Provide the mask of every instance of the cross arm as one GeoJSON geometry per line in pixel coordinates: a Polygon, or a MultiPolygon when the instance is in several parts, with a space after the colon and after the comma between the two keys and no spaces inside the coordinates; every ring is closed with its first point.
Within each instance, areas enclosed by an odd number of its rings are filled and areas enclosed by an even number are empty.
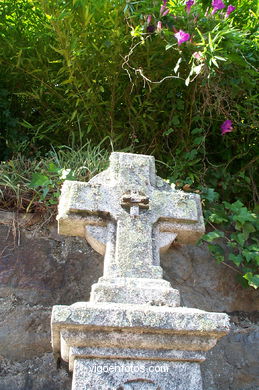
{"type": "Polygon", "coordinates": [[[205,229],[201,206],[200,197],[198,194],[188,193],[181,191],[175,191],[173,190],[163,195],[163,200],[160,201],[160,217],[158,220],[159,230],[161,234],[164,233],[169,232],[177,234],[177,242],[188,244],[194,243],[205,233],[205,229]]]}
{"type": "Polygon", "coordinates": [[[87,225],[106,226],[110,215],[111,208],[107,201],[107,190],[106,192],[106,196],[104,196],[104,189],[99,185],[90,182],[86,183],[84,182],[70,181],[66,180],[62,187],[58,210],[57,221],[58,219],[58,233],[64,235],[85,237],[85,226],[87,225]]]}

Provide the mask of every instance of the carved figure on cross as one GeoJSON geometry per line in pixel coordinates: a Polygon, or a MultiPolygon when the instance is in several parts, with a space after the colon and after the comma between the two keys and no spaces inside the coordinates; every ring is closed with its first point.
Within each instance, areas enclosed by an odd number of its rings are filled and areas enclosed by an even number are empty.
{"type": "Polygon", "coordinates": [[[149,207],[149,198],[144,195],[137,192],[131,191],[124,195],[123,196],[121,200],[121,206],[127,209],[129,208],[130,210],[130,215],[133,216],[137,216],[140,214],[140,210],[147,210],[149,207]]]}

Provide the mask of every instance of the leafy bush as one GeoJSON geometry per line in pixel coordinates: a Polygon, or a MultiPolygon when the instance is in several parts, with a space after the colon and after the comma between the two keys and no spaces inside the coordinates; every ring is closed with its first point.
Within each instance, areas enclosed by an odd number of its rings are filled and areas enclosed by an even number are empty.
{"type": "Polygon", "coordinates": [[[239,274],[239,281],[245,286],[249,285],[255,288],[259,288],[259,276],[258,272],[259,262],[259,247],[258,230],[259,226],[256,214],[249,211],[240,200],[231,204],[227,202],[220,204],[214,203],[209,210],[205,210],[205,216],[208,222],[214,229],[214,230],[204,235],[202,240],[208,242],[208,248],[218,262],[223,262],[227,261],[234,263],[239,274]],[[221,245],[223,241],[229,251],[226,253],[221,245]]]}
{"type": "Polygon", "coordinates": [[[74,154],[85,145],[100,145],[109,150],[112,143],[114,149],[155,155],[158,162],[158,173],[176,183],[177,188],[199,192],[204,199],[206,209],[213,211],[214,205],[224,205],[227,222],[237,230],[235,238],[229,238],[238,245],[231,248],[233,256],[228,260],[234,261],[234,256],[243,256],[239,267],[250,283],[254,283],[255,263],[246,258],[254,232],[250,233],[242,245],[235,239],[246,232],[236,229],[233,209],[227,209],[239,200],[247,210],[253,210],[258,200],[256,163],[258,159],[258,94],[256,85],[258,56],[256,33],[258,19],[255,0],[224,0],[225,8],[217,9],[214,4],[222,5],[220,1],[203,0],[191,1],[176,0],[109,1],[93,0],[5,0],[0,11],[0,109],[0,146],[1,160],[7,160],[2,166],[2,189],[13,191],[10,199],[5,192],[2,207],[15,207],[22,210],[31,210],[55,203],[64,170],[72,169],[68,174],[80,177],[75,171],[86,164],[56,164],[53,149],[61,155],[66,149],[60,149],[61,144],[74,154]],[[15,202],[21,190],[16,180],[21,180],[30,195],[18,206],[15,202]],[[22,167],[28,170],[28,174],[23,172],[22,167]]]}
{"type": "MultiPolygon", "coordinates": [[[[242,31],[237,28],[240,23],[240,17],[235,21],[235,10],[227,18],[218,11],[213,16],[211,6],[205,13],[204,9],[211,2],[205,1],[197,1],[188,12],[184,1],[165,1],[161,8],[159,2],[142,1],[127,11],[131,14],[132,36],[142,44],[133,46],[132,53],[126,65],[132,79],[154,80],[151,70],[156,69],[156,80],[165,80],[162,84],[164,88],[163,99],[158,99],[160,107],[167,115],[167,126],[162,122],[164,129],[163,149],[161,153],[171,169],[171,180],[194,186],[205,183],[210,187],[215,187],[225,200],[234,201],[237,193],[247,203],[253,191],[253,201],[259,198],[253,184],[256,173],[253,165],[258,154],[256,107],[256,72],[255,65],[257,56],[254,31],[256,17],[244,2],[234,2],[240,16],[240,7],[244,13],[252,16],[250,20],[250,31],[247,25],[242,31]],[[228,119],[232,121],[232,134],[220,134],[220,124],[228,119]],[[179,31],[187,35],[187,40],[178,44],[176,37],[179,31]],[[151,64],[142,60],[144,51],[148,52],[151,64]],[[156,55],[160,57],[161,65],[157,60],[156,55]],[[166,144],[168,152],[165,159],[166,144]]],[[[155,84],[154,89],[160,87],[155,84]]],[[[251,7],[256,5],[250,2],[251,7]]]]}

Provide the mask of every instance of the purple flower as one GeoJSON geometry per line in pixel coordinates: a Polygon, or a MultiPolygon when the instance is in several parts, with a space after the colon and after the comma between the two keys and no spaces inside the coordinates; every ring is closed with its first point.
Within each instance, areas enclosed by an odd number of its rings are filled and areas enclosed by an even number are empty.
{"type": "Polygon", "coordinates": [[[228,18],[229,16],[236,8],[235,6],[229,5],[227,9],[225,17],[228,18]]]}
{"type": "Polygon", "coordinates": [[[189,15],[190,11],[190,10],[193,4],[194,4],[194,0],[188,0],[186,3],[186,11],[189,15]]]}
{"type": "Polygon", "coordinates": [[[162,17],[167,15],[169,13],[169,9],[168,8],[162,13],[162,17]]]}
{"type": "Polygon", "coordinates": [[[157,23],[157,30],[159,33],[162,29],[162,23],[163,22],[159,21],[157,23]]]}
{"type": "Polygon", "coordinates": [[[152,19],[152,15],[148,15],[147,18],[147,24],[149,25],[150,24],[152,19]]]}
{"type": "Polygon", "coordinates": [[[213,12],[212,10],[212,15],[216,13],[219,10],[225,8],[225,4],[221,1],[223,0],[213,0],[212,2],[213,12]]]}
{"type": "Polygon", "coordinates": [[[153,25],[148,25],[147,28],[147,33],[153,33],[155,30],[155,26],[153,25]]]}
{"type": "Polygon", "coordinates": [[[176,38],[178,42],[179,47],[183,42],[184,42],[188,41],[190,38],[190,34],[183,31],[184,30],[178,30],[180,31],[173,35],[176,37],[176,38]]]}
{"type": "Polygon", "coordinates": [[[166,9],[166,5],[162,4],[164,5],[161,5],[160,11],[160,15],[162,15],[162,14],[165,10],[166,9]]]}
{"type": "Polygon", "coordinates": [[[225,135],[223,134],[231,132],[233,131],[232,125],[232,121],[230,120],[226,120],[226,121],[222,123],[220,127],[221,127],[221,135],[225,135]]]}
{"type": "Polygon", "coordinates": [[[160,11],[160,15],[165,16],[169,13],[169,9],[167,9],[167,0],[163,0],[163,4],[161,6],[160,11]]]}

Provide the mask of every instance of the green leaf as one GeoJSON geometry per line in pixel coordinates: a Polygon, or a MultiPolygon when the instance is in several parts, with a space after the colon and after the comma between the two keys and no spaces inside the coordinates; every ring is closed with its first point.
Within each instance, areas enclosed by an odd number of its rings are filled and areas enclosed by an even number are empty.
{"type": "Polygon", "coordinates": [[[244,208],[244,204],[240,201],[239,200],[235,202],[231,204],[231,203],[224,201],[223,202],[224,206],[228,209],[235,213],[239,212],[239,211],[243,206],[244,208]]]}
{"type": "Polygon", "coordinates": [[[224,58],[219,56],[215,56],[215,58],[221,61],[226,61],[228,60],[224,58]]]}
{"type": "Polygon", "coordinates": [[[216,239],[224,237],[224,233],[218,230],[214,230],[213,232],[210,232],[204,235],[203,234],[202,240],[209,242],[211,242],[215,240],[216,239]]]}
{"type": "Polygon", "coordinates": [[[197,145],[201,144],[204,140],[205,137],[203,136],[198,136],[200,137],[196,137],[193,141],[193,144],[196,145],[197,145]]]}
{"type": "Polygon", "coordinates": [[[236,221],[240,222],[241,224],[245,224],[247,222],[255,222],[256,220],[256,215],[250,212],[246,207],[242,207],[239,211],[239,213],[238,214],[233,216],[233,220],[236,221]]]}
{"type": "Polygon", "coordinates": [[[180,124],[180,121],[178,116],[174,116],[172,119],[171,123],[176,126],[180,124]]]}
{"type": "Polygon", "coordinates": [[[248,263],[253,260],[257,263],[259,262],[259,252],[257,252],[251,251],[246,248],[242,251],[242,254],[245,258],[248,263]]]}
{"type": "Polygon", "coordinates": [[[208,219],[210,222],[218,224],[223,222],[227,222],[228,220],[226,218],[219,215],[215,213],[212,213],[208,218],[208,219]]]}
{"type": "Polygon", "coordinates": [[[49,199],[48,202],[50,205],[53,205],[58,203],[58,200],[56,199],[49,199]]]}
{"type": "Polygon", "coordinates": [[[243,277],[247,280],[249,285],[254,288],[257,289],[259,286],[259,276],[258,274],[254,274],[251,272],[246,273],[243,277]]]}
{"type": "Polygon", "coordinates": [[[209,32],[208,37],[210,50],[213,51],[213,47],[212,42],[211,35],[209,32]]]}
{"type": "Polygon", "coordinates": [[[215,58],[211,58],[211,62],[218,68],[219,68],[217,61],[216,62],[215,58]]]}
{"type": "Polygon", "coordinates": [[[236,255],[235,256],[232,252],[229,256],[229,260],[231,260],[235,265],[240,266],[241,262],[242,264],[243,258],[240,254],[236,255]]]}
{"type": "Polygon", "coordinates": [[[170,43],[166,45],[165,49],[168,50],[177,44],[173,43],[175,44],[172,44],[170,43]]]}
{"type": "Polygon", "coordinates": [[[196,128],[192,130],[191,133],[192,134],[194,135],[199,134],[203,132],[203,128],[196,128]]]}
{"type": "Polygon", "coordinates": [[[259,247],[255,244],[253,244],[249,246],[248,245],[247,249],[252,251],[259,252],[259,247]]]}
{"type": "Polygon", "coordinates": [[[44,187],[42,192],[41,199],[42,200],[44,200],[46,197],[49,191],[49,188],[48,187],[44,187]]]}
{"type": "Polygon", "coordinates": [[[208,248],[210,251],[214,256],[217,261],[220,262],[224,261],[224,252],[223,248],[218,245],[214,245],[213,243],[213,245],[209,244],[208,247],[208,248]]]}
{"type": "Polygon", "coordinates": [[[172,128],[170,128],[164,132],[163,135],[163,136],[167,136],[174,132],[175,130],[172,128]]]}
{"type": "Polygon", "coordinates": [[[56,166],[52,161],[50,164],[49,162],[48,171],[49,172],[54,173],[58,173],[60,170],[60,168],[56,166]]]}
{"type": "Polygon", "coordinates": [[[51,182],[51,180],[46,176],[42,174],[38,173],[33,173],[32,176],[31,182],[29,184],[30,188],[41,186],[46,186],[50,184],[51,182]]]}
{"type": "Polygon", "coordinates": [[[218,200],[219,198],[219,194],[212,188],[205,188],[202,193],[202,197],[210,202],[213,202],[218,200]]]}
{"type": "Polygon", "coordinates": [[[21,121],[23,122],[19,122],[22,126],[29,129],[33,129],[33,127],[30,123],[25,120],[21,121]]]}
{"type": "Polygon", "coordinates": [[[238,248],[237,247],[238,245],[236,241],[227,241],[227,247],[231,248],[232,249],[238,248]]]}
{"type": "Polygon", "coordinates": [[[244,244],[248,237],[247,238],[247,234],[243,233],[238,233],[237,236],[237,242],[242,246],[244,246],[244,244]]]}
{"type": "Polygon", "coordinates": [[[243,226],[243,231],[248,234],[251,233],[255,232],[256,230],[253,224],[249,222],[246,222],[243,226]]]}
{"type": "Polygon", "coordinates": [[[196,156],[198,152],[196,151],[198,150],[195,149],[191,150],[191,151],[187,153],[185,157],[187,161],[193,161],[193,160],[196,156]]]}

